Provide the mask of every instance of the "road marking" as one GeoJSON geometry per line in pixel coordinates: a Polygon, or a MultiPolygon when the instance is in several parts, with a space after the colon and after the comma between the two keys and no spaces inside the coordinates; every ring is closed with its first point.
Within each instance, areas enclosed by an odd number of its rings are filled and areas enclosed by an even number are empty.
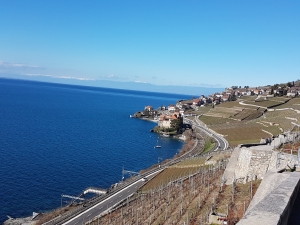
{"type": "Polygon", "coordinates": [[[102,206],[98,209],[102,209],[104,207],[102,206]]]}
{"type": "Polygon", "coordinates": [[[110,201],[111,204],[113,201],[110,201]]]}
{"type": "Polygon", "coordinates": [[[121,198],[122,196],[123,195],[118,196],[121,198]]]}
{"type": "Polygon", "coordinates": [[[88,217],[93,214],[91,213],[86,216],[88,217]]]}

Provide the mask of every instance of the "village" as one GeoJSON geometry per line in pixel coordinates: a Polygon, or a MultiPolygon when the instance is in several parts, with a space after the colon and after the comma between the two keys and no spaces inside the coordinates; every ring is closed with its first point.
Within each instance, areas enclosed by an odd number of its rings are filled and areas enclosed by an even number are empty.
{"type": "MultiPolygon", "coordinates": [[[[278,105],[281,105],[290,99],[299,96],[300,92],[300,82],[298,79],[297,81],[289,82],[285,84],[278,84],[252,88],[248,86],[243,87],[239,86],[233,86],[224,90],[224,92],[212,94],[208,96],[201,95],[200,97],[186,100],[179,100],[174,104],[170,104],[167,106],[162,106],[155,110],[152,106],[145,106],[143,111],[135,113],[133,117],[137,118],[148,119],[157,122],[157,126],[153,131],[166,135],[182,133],[184,131],[178,127],[183,125],[182,120],[185,117],[198,116],[203,114],[208,115],[208,110],[216,108],[220,105],[222,108],[222,104],[230,102],[236,102],[241,106],[259,106],[255,116],[257,118],[261,116],[266,112],[268,107],[270,109],[278,105]],[[267,105],[271,102],[273,103],[269,106],[267,105]],[[281,100],[285,97],[284,101],[281,100]]],[[[221,113],[219,115],[215,114],[210,116],[216,117],[227,118],[227,114],[221,113]]],[[[228,118],[235,119],[236,114],[228,117],[228,118]]],[[[240,121],[241,121],[247,118],[241,118],[240,121]]],[[[236,108],[236,105],[232,108],[236,108]]]]}

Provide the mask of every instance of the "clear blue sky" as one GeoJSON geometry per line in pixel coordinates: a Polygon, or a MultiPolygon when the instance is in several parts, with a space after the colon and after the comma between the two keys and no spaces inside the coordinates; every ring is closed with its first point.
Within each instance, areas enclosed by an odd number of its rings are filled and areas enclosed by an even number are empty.
{"type": "MultiPolygon", "coordinates": [[[[20,0],[0,0],[0,76],[10,74],[37,75],[53,77],[70,77],[74,79],[85,79],[145,82],[160,85],[170,85],[226,87],[234,85],[243,86],[257,86],[292,81],[300,79],[300,1],[253,1],[223,1],[199,1],[193,1],[119,0],[92,1],[20,0]]],[[[35,76],[23,76],[29,79],[35,79],[35,76]]]]}

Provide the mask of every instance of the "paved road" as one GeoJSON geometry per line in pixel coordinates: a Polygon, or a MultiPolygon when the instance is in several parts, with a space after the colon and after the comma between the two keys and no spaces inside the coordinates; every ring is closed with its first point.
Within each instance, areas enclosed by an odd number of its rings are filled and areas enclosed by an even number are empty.
{"type": "MultiPolygon", "coordinates": [[[[80,225],[91,220],[97,216],[105,212],[114,206],[126,199],[137,191],[145,183],[142,178],[128,186],[101,202],[89,208],[88,204],[84,207],[87,207],[87,210],[76,216],[63,224],[64,225],[80,225]]],[[[150,179],[156,175],[157,173],[161,171],[162,170],[159,170],[147,176],[145,176],[149,179],[150,179]]]]}
{"type": "Polygon", "coordinates": [[[194,127],[196,127],[205,133],[209,136],[210,136],[215,139],[218,144],[212,149],[212,151],[225,150],[227,149],[229,145],[226,139],[224,138],[220,135],[211,130],[204,126],[203,127],[196,116],[194,120],[192,120],[185,118],[185,122],[190,124],[194,127]]]}

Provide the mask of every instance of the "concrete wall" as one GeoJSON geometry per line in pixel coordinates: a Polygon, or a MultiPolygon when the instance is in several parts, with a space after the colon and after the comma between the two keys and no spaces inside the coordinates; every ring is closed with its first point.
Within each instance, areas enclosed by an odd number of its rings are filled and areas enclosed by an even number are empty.
{"type": "Polygon", "coordinates": [[[288,221],[290,213],[292,209],[294,203],[299,191],[300,183],[300,172],[289,172],[281,173],[269,171],[260,185],[244,216],[238,223],[238,225],[255,225],[259,224],[278,225],[286,225],[288,221]]]}

